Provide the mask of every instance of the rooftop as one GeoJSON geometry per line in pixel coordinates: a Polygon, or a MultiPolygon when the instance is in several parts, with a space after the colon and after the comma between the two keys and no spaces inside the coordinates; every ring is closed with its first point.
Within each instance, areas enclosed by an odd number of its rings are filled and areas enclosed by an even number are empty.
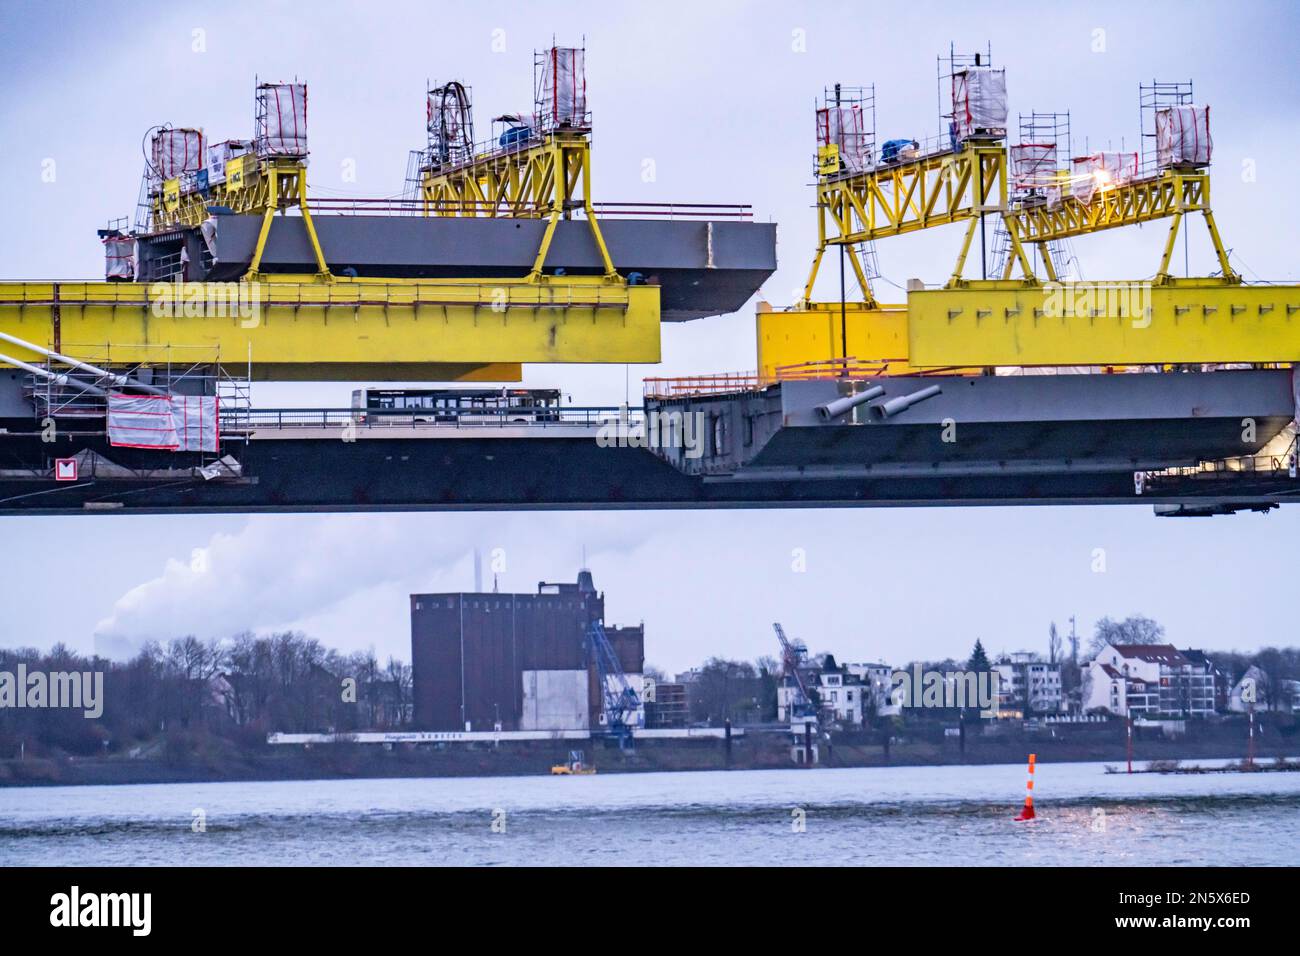
{"type": "Polygon", "coordinates": [[[1188,663],[1187,659],[1171,644],[1151,644],[1147,645],[1113,644],[1113,648],[1122,657],[1140,660],[1147,662],[1176,666],[1188,663]]]}

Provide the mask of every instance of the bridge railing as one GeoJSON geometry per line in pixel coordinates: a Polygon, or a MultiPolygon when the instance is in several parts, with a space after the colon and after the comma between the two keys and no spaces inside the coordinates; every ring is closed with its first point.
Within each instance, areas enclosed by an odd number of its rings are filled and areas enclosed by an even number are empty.
{"type": "MultiPolygon", "coordinates": [[[[536,203],[527,203],[515,208],[504,202],[481,200],[427,202],[418,198],[366,198],[321,196],[308,199],[312,212],[339,215],[422,215],[429,214],[475,216],[499,216],[528,214],[539,216],[549,211],[549,207],[536,203]]],[[[596,217],[681,220],[753,220],[753,207],[746,204],[647,202],[612,201],[592,203],[596,217]]],[[[586,215],[580,207],[573,212],[579,216],[586,215]]]]}
{"type": "Polygon", "coordinates": [[[583,427],[594,428],[641,416],[643,409],[614,406],[517,406],[506,408],[364,410],[349,408],[265,408],[222,410],[221,426],[224,433],[270,429],[345,429],[376,430],[395,427],[425,429],[561,428],[583,427]]]}

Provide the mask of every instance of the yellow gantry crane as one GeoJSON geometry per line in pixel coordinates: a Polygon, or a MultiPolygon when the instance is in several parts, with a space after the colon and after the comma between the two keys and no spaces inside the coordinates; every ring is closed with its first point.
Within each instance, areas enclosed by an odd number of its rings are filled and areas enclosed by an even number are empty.
{"type": "MultiPolygon", "coordinates": [[[[968,139],[958,150],[930,153],[861,170],[846,169],[838,144],[830,143],[819,148],[819,174],[817,186],[818,244],[803,297],[804,305],[812,302],[813,288],[826,250],[841,245],[851,250],[865,243],[945,225],[961,223],[967,224],[949,284],[956,287],[963,282],[963,270],[982,217],[989,212],[1003,217],[1010,234],[1014,257],[1030,277],[1034,273],[1018,238],[1018,222],[1009,213],[1007,198],[1007,155],[1002,143],[968,139]]],[[[866,304],[877,302],[858,255],[848,256],[866,304]]]]}
{"type": "Polygon", "coordinates": [[[511,218],[545,218],[548,222],[528,278],[540,282],[557,224],[580,211],[586,218],[608,282],[621,282],[601,232],[591,197],[590,115],[586,102],[583,49],[553,47],[535,58],[535,113],[531,116],[508,115],[494,119],[494,137],[483,145],[474,141],[473,113],[468,89],[457,81],[429,90],[429,147],[419,158],[419,190],[423,214],[432,216],[511,218]]]}
{"type": "Polygon", "coordinates": [[[1246,285],[1232,267],[1210,206],[1208,108],[1192,105],[1190,83],[1141,86],[1145,136],[1155,140],[1149,155],[1104,153],[1057,162],[1028,189],[1021,189],[1006,146],[1005,76],[977,56],[940,61],[941,95],[952,94],[946,134],[931,140],[890,140],[877,150],[874,134],[874,88],[836,93],[817,110],[817,248],[800,304],[780,312],[761,302],[757,318],[759,376],[768,380],[805,373],[809,367],[869,369],[877,374],[966,373],[997,366],[1079,366],[1184,363],[1273,363],[1300,360],[1300,286],[1246,285]],[[857,251],[880,239],[955,223],[967,225],[953,271],[940,289],[909,280],[906,305],[878,302],[857,251]],[[1167,219],[1170,223],[1154,278],[1102,283],[1065,283],[1050,250],[1064,239],[1167,219]],[[1186,216],[1203,215],[1220,270],[1213,277],[1174,277],[1171,259],[1186,216]],[[859,300],[815,301],[813,288],[827,248],[843,248],[862,293],[859,300]],[[963,274],[978,227],[985,218],[994,219],[1006,248],[999,278],[966,279],[963,274]]]}
{"type": "Polygon", "coordinates": [[[301,215],[321,280],[332,278],[312,220],[307,195],[307,88],[305,83],[257,83],[256,88],[256,131],[254,141],[231,140],[209,148],[206,155],[201,131],[163,127],[155,130],[145,187],[149,200],[149,229],[154,233],[181,226],[200,228],[210,219],[214,208],[226,214],[260,214],[263,218],[246,279],[259,279],[259,269],[275,214],[296,207],[301,215]]]}
{"type": "MultiPolygon", "coordinates": [[[[444,125],[435,137],[430,95],[430,148],[421,177],[422,210],[430,216],[544,217],[549,221],[529,274],[483,278],[383,278],[334,273],[312,218],[307,192],[306,84],[258,82],[255,137],[210,145],[197,129],[159,127],[152,131],[140,221],[133,236],[109,231],[130,259],[133,240],[166,239],[199,230],[207,246],[227,215],[262,216],[247,272],[236,283],[135,281],[0,283],[0,333],[111,367],[203,362],[236,365],[255,379],[353,380],[358,378],[487,381],[518,381],[523,363],[656,363],[660,357],[659,287],[628,282],[616,271],[594,215],[590,190],[590,115],[586,107],[583,50],[553,48],[536,58],[537,115],[517,118],[495,142],[479,144],[444,125]],[[543,271],[557,223],[578,213],[587,219],[604,267],[602,276],[550,275],[543,271]],[[305,229],[315,263],[316,274],[266,273],[260,267],[276,219],[305,229]]],[[[14,349],[23,361],[40,361],[40,354],[14,349]]],[[[186,276],[183,264],[173,272],[178,281],[186,276]]],[[[119,278],[140,278],[128,269],[119,278]]]]}

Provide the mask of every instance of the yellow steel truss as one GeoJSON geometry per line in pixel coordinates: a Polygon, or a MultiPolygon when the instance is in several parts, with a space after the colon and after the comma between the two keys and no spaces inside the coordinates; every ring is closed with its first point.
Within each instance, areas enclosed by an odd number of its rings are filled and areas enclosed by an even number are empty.
{"type": "MultiPolygon", "coordinates": [[[[911,161],[879,166],[860,172],[835,172],[837,147],[823,147],[817,192],[818,244],[803,298],[804,306],[810,304],[815,281],[826,249],[831,246],[854,246],[865,242],[960,222],[969,223],[948,285],[956,287],[963,283],[962,273],[980,218],[989,212],[1002,216],[1010,235],[1012,254],[1009,261],[1019,262],[1026,278],[1033,279],[1033,270],[1021,244],[1017,223],[1008,216],[1007,153],[1003,143],[969,140],[957,151],[930,154],[911,161]]],[[[868,306],[876,301],[863,270],[856,256],[849,257],[868,306]]]]}
{"type": "Polygon", "coordinates": [[[606,281],[620,281],[599,227],[592,204],[590,178],[590,148],[586,130],[562,129],[546,133],[538,140],[485,153],[470,162],[450,168],[437,168],[426,171],[422,179],[423,210],[426,215],[519,218],[547,218],[547,225],[530,274],[531,279],[540,280],[558,220],[571,218],[574,211],[580,209],[585,215],[603,264],[606,281]]]}
{"type": "MultiPolygon", "coordinates": [[[[1088,201],[1071,191],[1068,182],[1063,182],[1061,199],[1055,202],[1039,200],[1012,208],[1010,219],[1016,223],[1019,241],[1038,244],[1049,278],[1056,279],[1056,273],[1047,250],[1047,242],[1168,218],[1172,219],[1155,281],[1165,285],[1172,280],[1169,265],[1184,215],[1199,212],[1203,214],[1221,270],[1220,280],[1231,285],[1242,280],[1232,268],[1211,211],[1209,173],[1203,170],[1183,171],[1168,169],[1156,176],[1126,183],[1109,184],[1089,190],[1088,201]]],[[[1011,264],[1010,258],[1002,278],[1010,278],[1011,264]]]]}
{"type": "Polygon", "coordinates": [[[298,206],[315,257],[319,278],[327,279],[331,277],[311,216],[307,199],[306,169],[298,159],[283,157],[259,158],[249,153],[227,161],[225,182],[212,186],[206,194],[195,191],[183,193],[178,180],[167,180],[152,201],[152,228],[154,232],[181,226],[197,228],[207,219],[209,206],[222,206],[237,214],[262,214],[263,220],[249,269],[249,279],[257,277],[274,213],[298,206]]]}

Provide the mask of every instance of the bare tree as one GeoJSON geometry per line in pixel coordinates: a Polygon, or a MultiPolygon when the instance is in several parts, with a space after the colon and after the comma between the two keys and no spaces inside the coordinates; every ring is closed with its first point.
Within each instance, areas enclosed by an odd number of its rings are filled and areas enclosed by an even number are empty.
{"type": "Polygon", "coordinates": [[[1096,623],[1093,636],[1089,646],[1090,656],[1094,656],[1107,644],[1149,645],[1162,643],[1165,636],[1165,628],[1153,620],[1141,615],[1132,615],[1121,621],[1115,621],[1105,616],[1096,623]]]}

